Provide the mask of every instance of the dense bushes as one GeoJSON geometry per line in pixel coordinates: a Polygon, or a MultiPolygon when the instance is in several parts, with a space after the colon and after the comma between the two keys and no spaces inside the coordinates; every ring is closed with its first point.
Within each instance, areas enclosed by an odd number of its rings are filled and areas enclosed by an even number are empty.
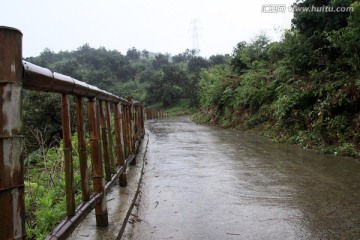
{"type": "MultiPolygon", "coordinates": [[[[346,21],[346,14],[328,19],[329,15],[324,15],[328,24],[323,26],[317,26],[317,31],[310,32],[301,25],[314,21],[324,22],[317,13],[303,15],[295,13],[294,20],[294,27],[290,30],[286,30],[281,41],[272,43],[263,35],[258,36],[251,43],[240,42],[234,49],[230,65],[218,66],[200,72],[200,92],[201,114],[196,119],[202,118],[223,126],[250,129],[255,128],[278,141],[286,141],[308,147],[315,147],[324,152],[354,156],[359,158],[360,150],[359,133],[360,107],[360,71],[359,66],[360,4],[356,2],[352,5],[354,10],[346,21]],[[329,23],[333,18],[335,22],[345,18],[345,24],[329,23]]],[[[303,1],[305,5],[312,1],[303,1]]]]}

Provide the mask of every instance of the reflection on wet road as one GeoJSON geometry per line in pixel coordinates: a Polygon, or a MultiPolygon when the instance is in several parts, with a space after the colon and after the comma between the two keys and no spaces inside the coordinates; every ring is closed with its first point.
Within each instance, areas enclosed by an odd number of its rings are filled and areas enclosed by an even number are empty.
{"type": "Polygon", "coordinates": [[[184,117],[170,119],[149,121],[147,126],[150,139],[139,207],[133,214],[137,216],[138,221],[129,226],[125,239],[360,239],[360,164],[355,160],[318,154],[312,151],[282,144],[271,143],[268,139],[238,131],[222,129],[194,124],[184,117]]]}

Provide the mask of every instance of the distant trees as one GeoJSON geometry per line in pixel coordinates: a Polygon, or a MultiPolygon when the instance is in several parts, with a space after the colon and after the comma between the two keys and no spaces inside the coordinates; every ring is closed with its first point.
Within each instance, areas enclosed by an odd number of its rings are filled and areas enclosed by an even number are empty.
{"type": "Polygon", "coordinates": [[[226,54],[228,55],[224,55],[216,54],[218,55],[213,55],[209,57],[209,64],[210,66],[221,65],[226,64],[230,58],[230,55],[226,54]]]}
{"type": "Polygon", "coordinates": [[[209,62],[205,59],[203,57],[197,56],[191,57],[188,63],[188,70],[189,74],[192,74],[199,75],[200,71],[209,67],[209,62]]]}
{"type": "Polygon", "coordinates": [[[156,70],[160,70],[161,68],[169,63],[169,55],[165,54],[161,54],[161,53],[156,55],[154,61],[152,63],[153,68],[156,70]]]}
{"type": "Polygon", "coordinates": [[[175,63],[188,62],[191,58],[195,57],[198,53],[198,50],[192,49],[186,49],[185,52],[181,53],[178,54],[172,57],[172,62],[175,63]]]}
{"type": "Polygon", "coordinates": [[[128,49],[126,55],[129,59],[134,60],[138,60],[140,58],[141,52],[134,47],[130,48],[132,49],[128,49]]]}
{"type": "Polygon", "coordinates": [[[161,102],[165,108],[174,105],[182,98],[190,100],[190,107],[197,107],[199,103],[199,86],[200,72],[204,69],[217,65],[222,65],[227,62],[228,56],[221,55],[211,56],[209,60],[196,55],[198,51],[186,49],[185,52],[177,54],[171,58],[171,64],[168,60],[168,56],[160,54],[156,56],[153,62],[153,66],[157,73],[148,74],[152,79],[147,89],[147,96],[146,101],[150,104],[161,102]]]}
{"type": "Polygon", "coordinates": [[[142,57],[148,59],[149,57],[149,50],[148,52],[145,48],[143,51],[142,49],[141,55],[142,57]]]}
{"type": "Polygon", "coordinates": [[[164,107],[168,107],[177,103],[184,95],[184,87],[188,82],[188,74],[181,68],[174,64],[168,64],[163,66],[162,70],[150,84],[148,88],[148,97],[147,101],[151,103],[162,102],[164,107]]]}

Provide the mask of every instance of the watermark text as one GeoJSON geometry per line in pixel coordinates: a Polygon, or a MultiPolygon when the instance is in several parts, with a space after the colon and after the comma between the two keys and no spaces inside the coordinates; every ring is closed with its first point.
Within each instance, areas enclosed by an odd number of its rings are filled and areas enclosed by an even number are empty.
{"type": "Polygon", "coordinates": [[[287,6],[284,4],[263,4],[261,8],[261,12],[264,13],[275,13],[296,12],[325,12],[336,13],[351,12],[353,11],[353,7],[342,7],[322,6],[311,6],[307,7],[291,6],[287,6]]]}

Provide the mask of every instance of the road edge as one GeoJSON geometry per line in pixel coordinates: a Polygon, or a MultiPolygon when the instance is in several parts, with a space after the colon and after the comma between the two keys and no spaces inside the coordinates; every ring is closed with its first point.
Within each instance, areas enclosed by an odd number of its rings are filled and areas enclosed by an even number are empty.
{"type": "MultiPolygon", "coordinates": [[[[120,230],[116,239],[121,239],[123,235],[127,225],[129,219],[133,209],[135,205],[139,194],[144,172],[146,154],[147,152],[149,140],[149,134],[145,133],[143,140],[140,145],[139,148],[139,152],[137,155],[136,159],[141,159],[142,164],[140,176],[137,187],[136,191],[130,205],[123,222],[120,230]]],[[[141,161],[137,161],[135,162],[139,162],[141,161]]]]}

